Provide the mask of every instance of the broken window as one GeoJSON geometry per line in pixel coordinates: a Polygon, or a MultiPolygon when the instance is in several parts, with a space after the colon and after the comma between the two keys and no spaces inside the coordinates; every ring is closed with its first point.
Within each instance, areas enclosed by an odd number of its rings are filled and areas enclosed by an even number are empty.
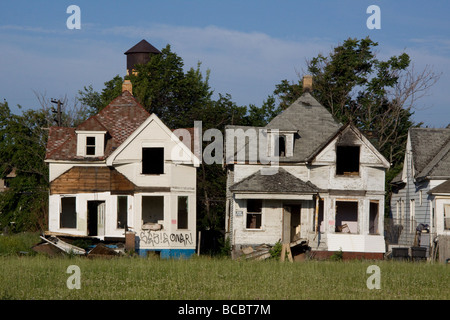
{"type": "Polygon", "coordinates": [[[95,155],[95,137],[86,137],[86,155],[95,155]]]}
{"type": "Polygon", "coordinates": [[[180,229],[188,229],[188,197],[186,196],[179,196],[178,199],[178,205],[177,224],[177,228],[180,229]]]}
{"type": "Polygon", "coordinates": [[[122,229],[126,228],[127,224],[128,198],[127,196],[118,196],[117,207],[117,227],[118,229],[122,229]]]}
{"type": "Polygon", "coordinates": [[[76,206],[76,198],[74,197],[62,197],[61,200],[60,224],[60,228],[76,228],[77,221],[76,206]]]}
{"type": "Polygon", "coordinates": [[[359,162],[360,154],[360,146],[337,146],[336,151],[336,175],[359,175],[359,168],[360,160],[359,162]]]}
{"type": "Polygon", "coordinates": [[[247,211],[246,228],[251,229],[260,229],[262,225],[262,200],[258,199],[248,199],[247,202],[247,211]]]}
{"type": "Polygon", "coordinates": [[[147,223],[156,224],[161,220],[164,220],[164,196],[142,196],[142,223],[145,224],[147,223]]]}
{"type": "Polygon", "coordinates": [[[444,229],[446,230],[450,230],[450,204],[445,204],[444,207],[444,229]]]}
{"type": "Polygon", "coordinates": [[[142,174],[164,174],[164,148],[155,147],[153,148],[142,148],[142,174]]]}
{"type": "Polygon", "coordinates": [[[378,224],[379,218],[379,206],[378,201],[370,201],[369,224],[369,234],[379,234],[378,224]]]}
{"type": "Polygon", "coordinates": [[[336,213],[335,228],[335,232],[350,233],[358,233],[358,201],[336,201],[336,213]]]}

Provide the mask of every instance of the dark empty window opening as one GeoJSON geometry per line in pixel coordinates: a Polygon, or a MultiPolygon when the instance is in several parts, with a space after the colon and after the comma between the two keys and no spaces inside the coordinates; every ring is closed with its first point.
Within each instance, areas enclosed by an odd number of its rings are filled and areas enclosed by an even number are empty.
{"type": "Polygon", "coordinates": [[[188,229],[188,197],[186,196],[179,196],[178,199],[178,207],[177,224],[177,228],[180,229],[188,229]]]}
{"type": "Polygon", "coordinates": [[[86,155],[95,155],[95,137],[86,137],[86,155]]]}
{"type": "Polygon", "coordinates": [[[117,228],[120,229],[125,229],[127,225],[127,221],[128,201],[128,197],[126,196],[118,196],[117,207],[117,228]]]}
{"type": "Polygon", "coordinates": [[[278,156],[282,157],[286,156],[286,140],[285,136],[279,136],[278,139],[277,144],[278,142],[278,156]]]}
{"type": "Polygon", "coordinates": [[[159,220],[164,220],[164,196],[142,196],[142,223],[144,224],[148,223],[153,224],[157,224],[159,220]]]}
{"type": "Polygon", "coordinates": [[[262,200],[258,199],[251,199],[247,200],[247,211],[246,224],[246,228],[251,229],[260,229],[262,225],[262,200]]]}
{"type": "Polygon", "coordinates": [[[76,198],[74,197],[62,197],[61,200],[60,224],[60,228],[73,228],[75,229],[77,227],[76,222],[77,218],[76,209],[76,198]]]}
{"type": "Polygon", "coordinates": [[[359,175],[359,168],[360,160],[359,162],[360,154],[360,146],[337,146],[336,151],[336,175],[359,175]]]}
{"type": "Polygon", "coordinates": [[[164,148],[158,148],[142,148],[142,174],[164,174],[164,148]]]}
{"type": "Polygon", "coordinates": [[[358,201],[336,201],[336,209],[335,232],[348,233],[358,233],[358,201]]]}

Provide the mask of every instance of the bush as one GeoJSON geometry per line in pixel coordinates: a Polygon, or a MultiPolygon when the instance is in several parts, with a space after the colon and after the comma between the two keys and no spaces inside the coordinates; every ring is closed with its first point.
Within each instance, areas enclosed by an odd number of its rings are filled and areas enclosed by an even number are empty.
{"type": "Polygon", "coordinates": [[[15,255],[21,252],[26,252],[29,254],[35,253],[31,248],[40,241],[39,234],[37,233],[17,233],[19,234],[8,235],[4,235],[0,236],[0,256],[15,255]]]}
{"type": "Polygon", "coordinates": [[[330,258],[331,261],[342,261],[343,259],[343,252],[341,248],[338,251],[334,252],[334,253],[330,258]]]}
{"type": "Polygon", "coordinates": [[[279,240],[269,251],[269,252],[271,255],[271,259],[280,259],[282,250],[282,244],[279,240]]]}

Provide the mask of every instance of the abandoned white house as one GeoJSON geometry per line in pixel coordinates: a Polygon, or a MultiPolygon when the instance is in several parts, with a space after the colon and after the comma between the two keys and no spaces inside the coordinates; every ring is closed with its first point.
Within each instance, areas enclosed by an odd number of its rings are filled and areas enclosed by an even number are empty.
{"type": "Polygon", "coordinates": [[[241,248],[263,244],[273,245],[279,241],[286,243],[304,240],[316,256],[328,256],[339,250],[348,255],[382,259],[385,252],[385,243],[383,234],[385,183],[385,171],[391,165],[353,124],[341,125],[310,93],[312,78],[304,77],[304,94],[264,127],[227,126],[226,147],[233,145],[233,153],[236,157],[227,160],[227,194],[226,233],[235,252],[241,248]],[[250,132],[258,131],[256,144],[250,143],[250,132]],[[240,150],[244,150],[245,159],[237,157],[240,150]],[[275,162],[261,161],[266,155],[275,162]],[[237,137],[236,132],[244,133],[244,137],[237,137]],[[258,155],[255,161],[251,161],[253,155],[258,155]]]}
{"type": "Polygon", "coordinates": [[[420,246],[426,248],[428,257],[430,253],[430,249],[434,247],[434,238],[439,235],[450,236],[450,127],[440,129],[426,128],[411,128],[408,133],[403,169],[392,181],[393,189],[391,200],[391,206],[392,225],[397,231],[393,238],[393,246],[400,246],[407,247],[420,246]]]}
{"type": "MultiPolygon", "coordinates": [[[[97,114],[89,118],[75,128],[50,127],[45,161],[49,164],[50,187],[49,204],[49,231],[53,234],[93,237],[101,239],[120,238],[125,239],[126,229],[135,232],[135,249],[140,254],[145,255],[147,251],[157,251],[164,257],[193,255],[196,247],[196,169],[199,165],[199,161],[191,151],[191,141],[182,141],[154,114],[149,114],[132,95],[131,81],[125,80],[122,94],[97,114]]],[[[148,43],[144,40],[127,52],[128,68],[134,67],[130,62],[143,63],[132,54],[148,56],[148,43]]]]}

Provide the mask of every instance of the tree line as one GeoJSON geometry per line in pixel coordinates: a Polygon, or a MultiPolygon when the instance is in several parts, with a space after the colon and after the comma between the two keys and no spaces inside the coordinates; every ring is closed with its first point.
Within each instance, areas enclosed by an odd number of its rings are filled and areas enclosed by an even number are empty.
{"type": "MultiPolygon", "coordinates": [[[[375,50],[378,44],[369,38],[359,39],[349,39],[336,46],[328,55],[320,54],[307,61],[305,74],[313,75],[314,82],[312,94],[341,123],[353,122],[392,164],[387,174],[386,183],[389,196],[389,182],[401,170],[408,129],[413,126],[422,126],[412,120],[413,109],[417,102],[440,77],[428,68],[416,73],[409,56],[403,53],[383,61],[376,57],[375,50]]],[[[214,93],[209,84],[210,69],[202,73],[200,64],[185,71],[183,59],[167,45],[159,55],[153,55],[148,63],[136,66],[137,73],[123,77],[118,75],[105,83],[101,92],[94,91],[92,85],[85,86],[71,105],[65,98],[62,111],[62,126],[75,126],[104,108],[121,93],[124,79],[130,79],[133,85],[133,94],[147,111],[155,114],[171,129],[194,127],[194,121],[202,121],[203,131],[214,128],[224,131],[226,125],[264,126],[274,117],[284,110],[302,94],[302,74],[294,81],[282,80],[260,105],[237,106],[229,93],[217,94],[218,98],[213,98],[214,93]]],[[[12,114],[7,102],[0,103],[0,178],[4,178],[14,169],[16,176],[9,184],[8,189],[0,194],[0,228],[8,227],[17,231],[46,230],[47,220],[49,179],[47,166],[44,162],[48,128],[54,124],[51,102],[43,95],[36,94],[41,108],[37,110],[26,110],[20,115],[12,114]]],[[[197,217],[199,230],[222,230],[224,226],[226,185],[226,170],[219,164],[208,165],[202,164],[197,171],[197,217]]]]}

